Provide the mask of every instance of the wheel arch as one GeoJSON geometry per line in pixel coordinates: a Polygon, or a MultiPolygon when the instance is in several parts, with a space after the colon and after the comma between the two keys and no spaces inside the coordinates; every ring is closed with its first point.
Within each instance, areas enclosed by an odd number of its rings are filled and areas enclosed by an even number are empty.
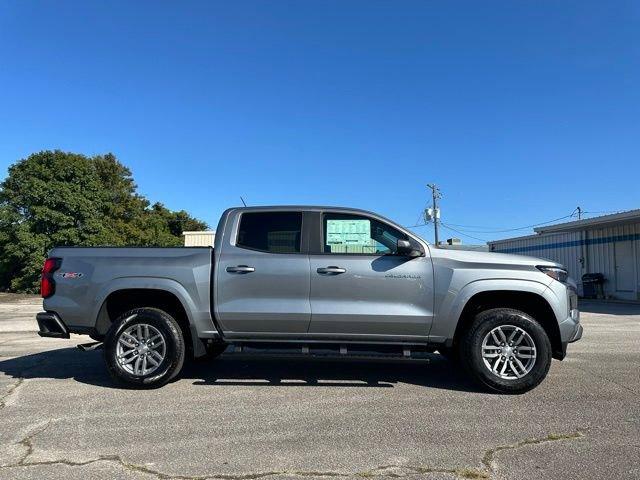
{"type": "Polygon", "coordinates": [[[557,317],[550,303],[541,293],[528,290],[512,290],[504,289],[496,290],[492,289],[477,292],[468,298],[459,315],[452,341],[453,346],[457,345],[462,335],[471,324],[477,314],[492,308],[509,308],[521,311],[531,316],[541,324],[548,336],[551,343],[554,358],[563,359],[564,353],[557,317]]]}
{"type": "Polygon", "coordinates": [[[200,340],[190,312],[191,302],[182,295],[180,291],[175,288],[168,288],[158,285],[154,286],[120,285],[110,289],[103,294],[96,316],[95,330],[98,336],[105,336],[114,320],[127,311],[136,308],[150,307],[162,310],[172,316],[177,322],[184,337],[188,355],[195,356],[200,356],[205,354],[204,346],[200,340]]]}

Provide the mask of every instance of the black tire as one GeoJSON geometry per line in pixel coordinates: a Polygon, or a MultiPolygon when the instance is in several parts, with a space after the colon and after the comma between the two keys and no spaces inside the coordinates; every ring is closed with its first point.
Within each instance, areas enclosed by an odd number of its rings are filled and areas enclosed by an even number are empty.
{"type": "Polygon", "coordinates": [[[543,327],[533,318],[527,314],[518,310],[503,308],[496,308],[479,313],[475,318],[471,326],[463,337],[460,347],[461,360],[474,379],[485,387],[497,392],[509,394],[520,394],[532,389],[541,383],[548,373],[552,358],[552,351],[550,341],[543,327]],[[533,341],[536,351],[536,358],[530,370],[522,378],[508,379],[502,378],[491,371],[485,364],[482,355],[482,344],[485,337],[498,326],[515,326],[525,331],[533,341]]]}
{"type": "Polygon", "coordinates": [[[170,315],[160,309],[145,307],[131,310],[120,316],[112,325],[106,336],[104,344],[104,351],[107,368],[111,377],[119,383],[134,388],[156,388],[164,385],[181,372],[185,358],[185,342],[179,325],[170,315]],[[117,348],[118,340],[124,331],[137,324],[147,324],[159,331],[162,336],[166,346],[164,359],[160,363],[153,371],[145,375],[135,375],[127,371],[119,365],[117,358],[117,348]]]}

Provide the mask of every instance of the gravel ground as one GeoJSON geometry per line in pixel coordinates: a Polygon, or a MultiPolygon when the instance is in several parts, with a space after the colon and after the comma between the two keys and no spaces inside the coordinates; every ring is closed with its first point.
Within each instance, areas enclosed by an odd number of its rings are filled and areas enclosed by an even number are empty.
{"type": "Polygon", "coordinates": [[[640,478],[640,305],[582,303],[584,331],[583,340],[570,346],[568,358],[561,362],[554,361],[548,377],[540,387],[522,396],[503,396],[480,391],[450,364],[436,354],[422,360],[288,358],[228,353],[213,362],[189,366],[176,382],[154,391],[116,389],[105,372],[101,351],[81,352],[74,345],[90,340],[76,336],[69,340],[42,339],[36,335],[35,313],[42,307],[38,298],[0,294],[0,479],[29,478],[216,478],[230,480],[351,477],[596,479],[640,478]]]}

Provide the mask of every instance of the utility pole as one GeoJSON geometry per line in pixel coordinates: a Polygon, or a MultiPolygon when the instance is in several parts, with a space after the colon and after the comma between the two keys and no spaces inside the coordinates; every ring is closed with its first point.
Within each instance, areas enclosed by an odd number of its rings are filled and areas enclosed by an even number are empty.
{"type": "Polygon", "coordinates": [[[438,246],[439,244],[439,223],[440,213],[437,202],[441,198],[441,194],[436,184],[427,184],[428,188],[430,188],[432,192],[433,210],[434,234],[435,245],[438,246]]]}
{"type": "Polygon", "coordinates": [[[578,218],[578,220],[581,220],[582,212],[582,210],[580,206],[576,207],[578,218]]]}

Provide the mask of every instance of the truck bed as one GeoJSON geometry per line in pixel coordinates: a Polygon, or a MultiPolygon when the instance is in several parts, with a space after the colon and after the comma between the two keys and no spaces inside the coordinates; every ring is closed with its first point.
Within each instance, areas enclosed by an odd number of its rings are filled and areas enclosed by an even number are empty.
{"type": "Polygon", "coordinates": [[[183,303],[191,324],[201,326],[203,331],[214,330],[210,309],[212,261],[213,247],[184,247],[166,248],[144,247],[60,247],[52,250],[48,256],[62,259],[59,269],[55,272],[56,294],[44,300],[44,310],[65,312],[63,320],[70,332],[85,333],[95,326],[106,300],[112,292],[130,288],[161,289],[172,293],[183,303]]]}

